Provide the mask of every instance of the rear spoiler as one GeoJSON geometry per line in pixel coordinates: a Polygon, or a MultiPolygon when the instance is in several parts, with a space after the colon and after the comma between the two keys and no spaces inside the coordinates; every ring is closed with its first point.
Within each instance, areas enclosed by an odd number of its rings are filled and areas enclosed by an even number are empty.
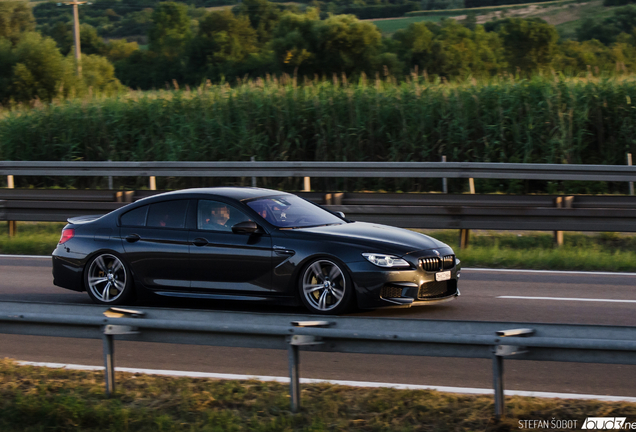
{"type": "Polygon", "coordinates": [[[87,215],[83,216],[79,216],[66,219],[69,223],[74,224],[81,224],[91,222],[100,218],[105,215],[87,215]]]}

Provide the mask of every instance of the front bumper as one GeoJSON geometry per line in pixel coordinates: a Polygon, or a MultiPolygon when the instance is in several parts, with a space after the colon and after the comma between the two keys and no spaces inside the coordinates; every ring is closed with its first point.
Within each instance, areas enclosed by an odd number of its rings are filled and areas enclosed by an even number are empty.
{"type": "Polygon", "coordinates": [[[433,305],[450,301],[459,296],[458,282],[461,266],[457,260],[453,267],[443,271],[451,271],[451,279],[444,281],[436,281],[436,274],[440,271],[426,271],[420,265],[416,269],[406,270],[383,270],[369,263],[361,262],[349,264],[356,289],[358,306],[364,308],[405,307],[433,305]]]}

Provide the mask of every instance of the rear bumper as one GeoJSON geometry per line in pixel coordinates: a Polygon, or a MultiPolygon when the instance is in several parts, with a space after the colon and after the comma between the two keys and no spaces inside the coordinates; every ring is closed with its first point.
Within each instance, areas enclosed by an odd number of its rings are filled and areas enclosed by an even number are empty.
{"type": "Polygon", "coordinates": [[[80,261],[68,258],[60,255],[56,255],[57,250],[53,252],[52,263],[53,283],[57,286],[79,292],[85,291],[83,280],[83,266],[80,261]]]}

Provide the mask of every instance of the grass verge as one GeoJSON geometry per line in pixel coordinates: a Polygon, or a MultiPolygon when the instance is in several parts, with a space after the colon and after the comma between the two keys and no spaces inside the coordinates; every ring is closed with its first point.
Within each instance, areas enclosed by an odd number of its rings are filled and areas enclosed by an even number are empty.
{"type": "MultiPolygon", "coordinates": [[[[514,268],[527,269],[609,271],[636,272],[636,236],[627,234],[611,233],[588,234],[576,233],[564,233],[565,245],[561,248],[554,248],[552,234],[541,232],[508,233],[479,231],[471,233],[471,246],[464,250],[457,249],[458,237],[458,230],[445,230],[441,231],[422,231],[452,246],[465,267],[514,268]]],[[[10,239],[7,234],[7,223],[3,221],[0,225],[0,254],[35,255],[50,255],[57,245],[64,223],[18,223],[18,235],[10,239]]]]}
{"type": "Polygon", "coordinates": [[[443,231],[428,231],[427,234],[452,246],[465,267],[512,268],[529,269],[602,271],[613,271],[632,272],[636,270],[636,236],[612,232],[591,234],[575,233],[564,233],[564,247],[555,248],[552,233],[538,232],[511,233],[491,232],[471,232],[470,245],[466,250],[461,250],[456,247],[458,242],[458,230],[445,230],[443,231]]]}
{"type": "Polygon", "coordinates": [[[67,224],[63,223],[40,223],[18,222],[18,232],[16,236],[11,239],[8,235],[8,222],[0,222],[0,254],[6,254],[29,255],[50,255],[55,248],[60,238],[62,228],[67,224]]]}
{"type": "Polygon", "coordinates": [[[294,415],[289,412],[288,386],[277,383],[177,378],[117,373],[118,390],[116,396],[108,400],[103,393],[102,373],[18,366],[14,361],[0,359],[0,430],[5,432],[58,431],[271,431],[440,431],[506,431],[519,429],[519,420],[576,420],[578,430],[587,416],[602,417],[620,416],[632,421],[636,415],[636,404],[603,402],[591,400],[569,400],[508,397],[506,401],[508,418],[497,424],[493,422],[493,396],[459,395],[432,391],[358,388],[323,384],[302,386],[302,414],[294,415]]]}

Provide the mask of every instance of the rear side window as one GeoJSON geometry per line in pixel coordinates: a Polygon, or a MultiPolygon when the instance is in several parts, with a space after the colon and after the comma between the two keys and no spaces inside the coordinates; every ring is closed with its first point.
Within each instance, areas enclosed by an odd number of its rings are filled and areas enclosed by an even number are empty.
{"type": "Polygon", "coordinates": [[[122,226],[144,226],[146,222],[146,218],[149,206],[146,205],[132,210],[128,212],[121,216],[121,222],[122,226]]]}
{"type": "Polygon", "coordinates": [[[147,221],[147,226],[150,227],[177,228],[184,228],[189,200],[175,200],[151,204],[148,212],[147,221]]]}

